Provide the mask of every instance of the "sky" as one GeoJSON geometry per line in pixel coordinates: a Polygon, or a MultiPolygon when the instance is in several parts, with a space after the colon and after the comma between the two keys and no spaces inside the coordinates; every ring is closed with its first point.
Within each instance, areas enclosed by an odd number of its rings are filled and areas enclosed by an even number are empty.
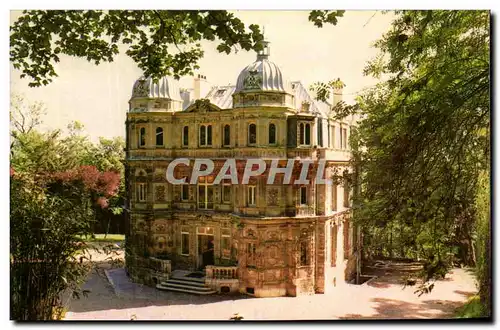
{"type": "MultiPolygon", "coordinates": [[[[233,11],[245,24],[258,24],[265,27],[265,38],[271,42],[270,60],[276,63],[291,81],[301,81],[306,87],[317,81],[326,81],[339,78],[346,84],[344,91],[344,100],[348,103],[352,103],[357,92],[376,83],[375,79],[362,75],[366,62],[374,57],[379,51],[371,46],[389,29],[393,15],[372,11],[347,11],[336,26],[328,25],[318,28],[308,21],[308,11],[241,11],[233,11]]],[[[32,88],[28,86],[29,80],[19,78],[20,72],[11,67],[10,93],[22,95],[27,103],[42,102],[47,109],[42,129],[65,129],[71,121],[80,121],[85,127],[85,131],[94,142],[101,136],[108,138],[125,135],[125,119],[133,84],[142,73],[133,60],[121,52],[112,63],[103,63],[97,66],[82,59],[61,55],[61,61],[54,66],[58,76],[47,86],[32,88]]],[[[217,42],[206,41],[202,43],[205,54],[199,63],[200,68],[197,73],[205,75],[210,83],[217,85],[234,84],[241,70],[256,59],[255,52],[239,51],[238,53],[222,54],[216,50],[217,42]]],[[[185,77],[180,80],[181,87],[192,88],[192,77],[185,77]]],[[[17,11],[11,11],[10,20],[12,24],[21,13],[17,11]]]]}

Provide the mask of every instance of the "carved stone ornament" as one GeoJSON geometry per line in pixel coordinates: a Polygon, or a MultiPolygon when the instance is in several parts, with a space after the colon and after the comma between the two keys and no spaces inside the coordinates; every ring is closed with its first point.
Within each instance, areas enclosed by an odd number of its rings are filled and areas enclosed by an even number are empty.
{"type": "Polygon", "coordinates": [[[133,94],[136,97],[147,97],[148,91],[147,84],[145,80],[142,80],[138,82],[134,89],[133,94]]]}
{"type": "Polygon", "coordinates": [[[268,194],[267,199],[269,207],[270,206],[277,206],[278,204],[278,189],[276,188],[272,188],[268,190],[268,194]]]}
{"type": "Polygon", "coordinates": [[[212,219],[212,217],[208,215],[204,214],[202,214],[198,216],[198,220],[202,223],[204,223],[208,221],[211,221],[212,219]]]}
{"type": "Polygon", "coordinates": [[[261,89],[262,79],[263,78],[259,75],[257,70],[251,70],[253,71],[249,71],[247,76],[245,77],[244,82],[243,84],[245,89],[261,89]]]}
{"type": "Polygon", "coordinates": [[[196,100],[194,104],[195,104],[195,108],[196,108],[198,112],[202,112],[203,113],[209,111],[210,101],[206,99],[198,99],[200,100],[196,100]]]}
{"type": "Polygon", "coordinates": [[[156,186],[155,193],[156,201],[165,201],[165,186],[163,185],[158,185],[160,186],[156,186]]]}
{"type": "Polygon", "coordinates": [[[302,102],[302,104],[301,111],[304,112],[309,112],[310,108],[310,103],[306,101],[302,102]]]}

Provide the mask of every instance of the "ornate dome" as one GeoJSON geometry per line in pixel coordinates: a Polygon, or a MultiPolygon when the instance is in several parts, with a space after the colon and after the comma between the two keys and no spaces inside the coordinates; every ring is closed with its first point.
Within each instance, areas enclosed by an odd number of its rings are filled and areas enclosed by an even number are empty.
{"type": "Polygon", "coordinates": [[[280,68],[273,62],[269,60],[269,42],[264,41],[264,47],[263,51],[259,52],[257,56],[257,60],[242,70],[238,77],[235,92],[236,93],[244,91],[256,91],[260,90],[263,91],[284,92],[291,93],[291,84],[283,75],[280,68]]]}
{"type": "Polygon", "coordinates": [[[171,77],[163,77],[159,79],[158,83],[154,83],[153,79],[150,77],[146,78],[141,76],[133,85],[132,98],[155,98],[168,99],[176,101],[182,101],[180,90],[179,81],[171,77]]]}

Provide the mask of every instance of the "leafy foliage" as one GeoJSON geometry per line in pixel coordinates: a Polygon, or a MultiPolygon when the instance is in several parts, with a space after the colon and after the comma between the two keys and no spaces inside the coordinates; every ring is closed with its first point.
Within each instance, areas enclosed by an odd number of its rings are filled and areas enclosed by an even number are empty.
{"type": "Polygon", "coordinates": [[[237,47],[246,50],[259,50],[263,47],[260,43],[263,37],[258,26],[251,24],[247,27],[241,20],[226,11],[178,11],[156,10],[68,10],[30,10],[25,12],[11,27],[10,46],[10,59],[14,67],[22,71],[21,77],[31,77],[30,86],[39,86],[49,84],[56,75],[54,64],[60,61],[61,54],[85,58],[91,63],[112,62],[120,50],[120,44],[127,47],[126,54],[134,60],[145,75],[157,79],[165,75],[171,75],[178,78],[184,75],[192,74],[198,67],[197,63],[204,53],[199,42],[203,40],[219,40],[217,51],[228,53],[237,47]]]}
{"type": "MultiPolygon", "coordinates": [[[[83,58],[97,65],[103,62],[112,62],[122,47],[126,49],[125,53],[134,60],[145,75],[158,79],[165,75],[177,77],[192,75],[204,53],[201,47],[200,40],[219,41],[216,47],[219,52],[228,54],[233,50],[262,50],[263,36],[258,25],[252,24],[246,25],[233,14],[223,10],[199,10],[195,11],[169,10],[47,10],[25,10],[22,16],[10,27],[10,61],[15,69],[21,70],[21,78],[28,77],[32,79],[28,86],[35,87],[49,84],[57,75],[54,65],[60,61],[61,54],[83,58]]],[[[344,11],[315,10],[310,12],[309,20],[319,27],[326,23],[336,25],[344,11]]]]}
{"type": "Polygon", "coordinates": [[[482,11],[402,11],[393,23],[392,28],[376,45],[382,52],[386,60],[368,68],[367,73],[384,74],[390,78],[362,96],[360,104],[364,118],[359,127],[358,143],[365,148],[361,153],[363,173],[362,219],[383,228],[389,223],[401,227],[407,226],[413,229],[413,234],[401,240],[401,244],[409,243],[420,247],[426,259],[433,254],[440,260],[451,246],[458,246],[464,242],[471,247],[475,210],[474,202],[479,171],[484,170],[489,160],[489,13],[482,11]]]}
{"type": "Polygon", "coordinates": [[[320,28],[323,27],[323,23],[327,23],[335,25],[338,23],[338,18],[343,16],[345,12],[345,10],[338,10],[334,11],[326,10],[314,10],[310,12],[309,16],[309,20],[316,26],[320,28]]]}
{"type": "Polygon", "coordinates": [[[476,258],[477,262],[476,273],[479,285],[479,293],[480,301],[483,307],[483,315],[487,316],[491,315],[491,245],[491,219],[490,215],[491,210],[490,203],[490,179],[488,171],[485,171],[480,173],[477,198],[476,200],[477,212],[477,239],[476,258]]]}
{"type": "MultiPolygon", "coordinates": [[[[351,146],[354,151],[353,164],[360,170],[358,183],[360,192],[356,198],[354,219],[363,225],[365,249],[372,254],[393,257],[410,257],[425,261],[424,282],[444,275],[453,262],[449,255],[456,255],[462,263],[473,265],[477,254],[473,251],[486,243],[489,230],[485,228],[488,197],[483,192],[479,205],[475,200],[481,190],[478,179],[488,169],[490,148],[490,115],[489,12],[485,11],[397,11],[390,30],[374,45],[381,51],[365,68],[364,73],[384,80],[372,88],[363,92],[356,105],[349,107],[343,105],[335,112],[343,116],[357,113],[362,119],[351,138],[351,146]],[[479,217],[483,219],[483,234],[476,237],[479,217]]],[[[324,89],[335,90],[331,83],[313,85],[319,88],[318,99],[329,97],[324,89]]],[[[432,291],[431,283],[423,283],[420,292],[432,291]]],[[[487,292],[490,286],[483,283],[487,292]]]]}
{"type": "MultiPolygon", "coordinates": [[[[75,130],[83,128],[78,124],[72,124],[68,137],[62,138],[59,130],[41,134],[34,125],[27,129],[14,125],[12,130],[10,200],[11,314],[11,318],[17,320],[35,320],[56,318],[63,311],[61,298],[68,292],[77,297],[87,293],[79,287],[81,282],[92,268],[92,263],[87,260],[86,253],[91,247],[81,238],[92,235],[97,212],[108,207],[110,199],[118,195],[121,180],[119,171],[108,167],[101,171],[96,166],[85,164],[92,159],[99,166],[99,159],[88,155],[92,150],[92,144],[75,134],[75,130]]],[[[29,113],[21,113],[24,118],[34,118],[33,122],[40,122],[37,111],[29,113]]],[[[26,108],[19,104],[15,104],[18,109],[26,108]]],[[[28,110],[39,108],[27,107],[28,110]]]]}
{"type": "Polygon", "coordinates": [[[479,296],[474,296],[470,298],[469,298],[466,304],[458,309],[457,309],[455,317],[458,318],[478,318],[487,316],[489,315],[485,314],[485,310],[482,304],[481,303],[479,296]]]}

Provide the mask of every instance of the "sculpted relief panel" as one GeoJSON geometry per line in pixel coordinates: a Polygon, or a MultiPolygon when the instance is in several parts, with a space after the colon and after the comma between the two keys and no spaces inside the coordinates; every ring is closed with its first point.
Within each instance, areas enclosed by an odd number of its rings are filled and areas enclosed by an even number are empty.
{"type": "Polygon", "coordinates": [[[268,188],[267,191],[267,197],[268,205],[271,206],[279,206],[279,192],[278,188],[268,188]]]}
{"type": "Polygon", "coordinates": [[[158,202],[165,202],[166,200],[166,186],[163,184],[156,184],[155,187],[155,201],[158,202]]]}

